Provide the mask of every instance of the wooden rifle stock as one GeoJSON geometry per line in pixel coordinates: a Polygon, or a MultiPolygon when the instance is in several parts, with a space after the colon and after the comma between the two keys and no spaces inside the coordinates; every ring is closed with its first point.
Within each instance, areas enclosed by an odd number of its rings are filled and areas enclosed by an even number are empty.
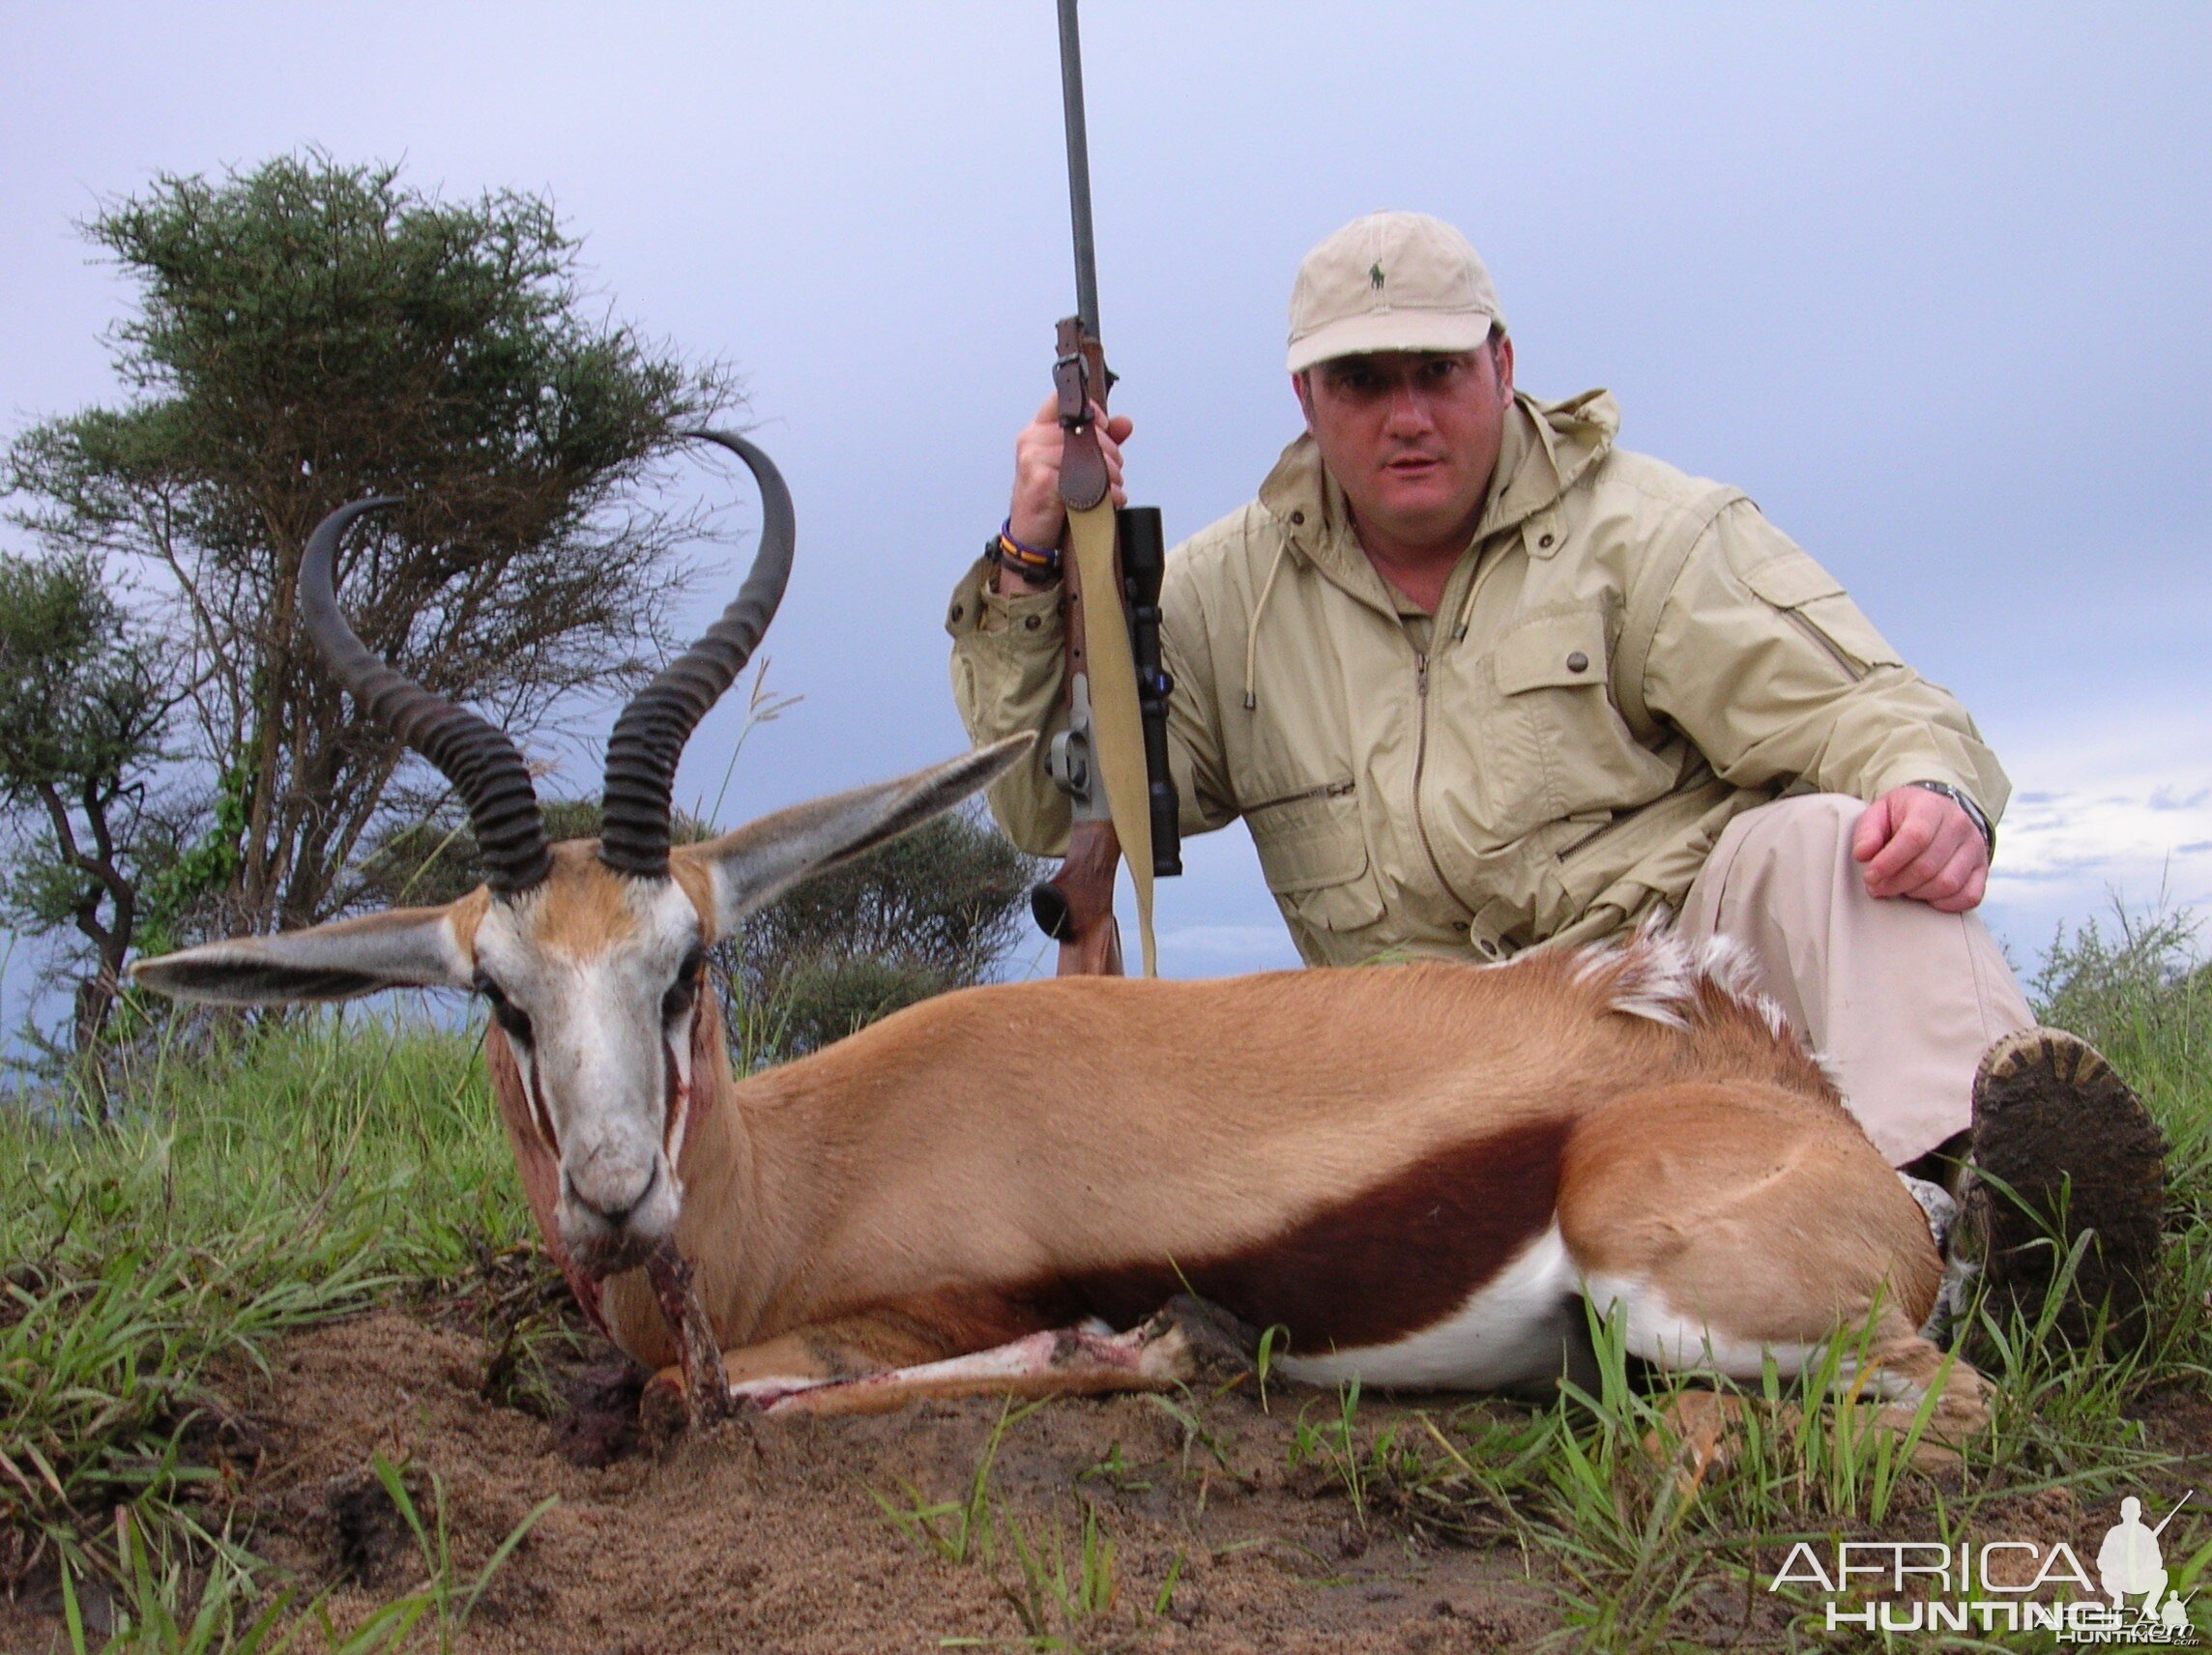
{"type": "MultiPolygon", "coordinates": [[[[1104,780],[1087,740],[1088,705],[1077,693],[1089,679],[1083,586],[1074,551],[1072,515],[1062,540],[1065,668],[1063,695],[1076,739],[1068,741],[1068,766],[1079,769],[1083,793],[1076,798],[1067,853],[1059,871],[1032,891],[1032,911],[1042,930],[1060,944],[1057,974],[1124,974],[1119,931],[1114,912],[1114,886],[1122,849],[1107,809],[1104,780]]],[[[1071,512],[1091,508],[1108,497],[1110,482],[1090,404],[1105,408],[1112,382],[1099,341],[1074,317],[1060,322],[1055,377],[1064,436],[1061,492],[1071,512]]],[[[1119,554],[1115,589],[1096,596],[1099,601],[1119,603],[1119,554]]]]}
{"type": "Polygon", "coordinates": [[[1032,891],[1032,909],[1041,927],[1060,943],[1057,975],[1124,975],[1118,922],[1113,911],[1113,888],[1122,851],[1111,822],[1077,822],[1071,828],[1067,856],[1057,874],[1032,891]]]}

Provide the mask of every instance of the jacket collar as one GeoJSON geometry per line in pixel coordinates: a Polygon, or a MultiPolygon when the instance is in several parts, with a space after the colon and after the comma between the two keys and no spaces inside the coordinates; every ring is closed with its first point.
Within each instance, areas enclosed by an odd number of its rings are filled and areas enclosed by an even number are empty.
{"type": "MultiPolygon", "coordinates": [[[[1513,528],[1557,502],[1611,448],[1618,427],[1618,404],[1609,392],[1594,389],[1557,403],[1543,403],[1519,392],[1504,426],[1499,461],[1474,537],[1476,544],[1513,528]]],[[[1389,605],[1383,586],[1355,540],[1344,493],[1323,464],[1311,434],[1302,434],[1286,448],[1259,490],[1259,502],[1274,519],[1293,556],[1315,566],[1356,595],[1389,605]]]]}

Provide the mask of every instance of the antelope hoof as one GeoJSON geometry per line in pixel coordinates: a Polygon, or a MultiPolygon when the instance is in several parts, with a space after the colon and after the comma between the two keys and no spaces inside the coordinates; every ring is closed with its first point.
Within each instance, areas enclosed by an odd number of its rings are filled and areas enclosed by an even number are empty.
{"type": "MultiPolygon", "coordinates": [[[[1955,1360],[1940,1376],[1941,1390],[1910,1457],[1913,1468],[1925,1472],[1946,1470],[1962,1464],[1961,1445],[1990,1424],[1993,1388],[1983,1375],[1965,1362],[1955,1360]]],[[[1919,1402],[1901,1398],[1881,1408],[1875,1416],[1877,1425],[1904,1438],[1921,1410],[1919,1402]]]]}
{"type": "Polygon", "coordinates": [[[1734,1463],[1745,1407],[1743,1399],[1707,1390],[1687,1390],[1676,1396],[1663,1412],[1663,1426],[1645,1434],[1644,1449],[1654,1460],[1666,1458],[1672,1437],[1674,1451],[1674,1480],[1678,1494],[1685,1496],[1695,1493],[1713,1469],[1726,1469],[1734,1463]]]}
{"type": "Polygon", "coordinates": [[[1217,1304],[1191,1295],[1178,1294],[1148,1325],[1157,1338],[1172,1330],[1179,1333],[1185,1350],[1188,1381],[1229,1385],[1252,1373],[1260,1341],[1259,1331],[1217,1304]]]}
{"type": "Polygon", "coordinates": [[[708,1431],[741,1418],[745,1409],[747,1386],[698,1386],[689,1381],[680,1364],[660,1370],[645,1386],[639,1401],[640,1431],[647,1446],[655,1453],[662,1452],[680,1437],[694,1431],[708,1431]]]}

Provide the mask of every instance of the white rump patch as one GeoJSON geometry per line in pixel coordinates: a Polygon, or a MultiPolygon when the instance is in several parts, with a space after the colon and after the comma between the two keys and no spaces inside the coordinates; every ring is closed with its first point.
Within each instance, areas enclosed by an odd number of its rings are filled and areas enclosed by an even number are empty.
{"type": "Polygon", "coordinates": [[[1670,1372],[1717,1372],[1741,1381],[1761,1379],[1764,1362],[1770,1355],[1783,1378],[1798,1379],[1818,1365],[1824,1352],[1824,1342],[1763,1341],[1733,1335],[1700,1317],[1679,1313],[1655,1287],[1638,1279],[1594,1272],[1586,1277],[1585,1292],[1599,1321],[1610,1320],[1617,1309],[1622,1315],[1624,1341],[1628,1351],[1670,1372]]]}

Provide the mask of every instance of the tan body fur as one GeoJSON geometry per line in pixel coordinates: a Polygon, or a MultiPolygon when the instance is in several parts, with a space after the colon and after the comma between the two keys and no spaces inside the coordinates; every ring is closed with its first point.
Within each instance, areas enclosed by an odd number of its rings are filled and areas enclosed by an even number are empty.
{"type": "MultiPolygon", "coordinates": [[[[1238,1257],[1232,1311],[1258,1325],[1286,1319],[1269,1297],[1268,1250],[1301,1226],[1334,1223],[1333,1240],[1378,1232],[1368,1294],[1386,1296],[1413,1271],[1452,1270],[1459,1243],[1376,1193],[1458,1146],[1477,1203],[1527,1200],[1544,1166],[1500,1168],[1519,1187],[1483,1188],[1483,1145],[1520,1133],[1556,1134],[1550,1184],[1534,1197],[1578,1271],[1624,1280],[1736,1347],[1818,1348],[1879,1308],[1874,1355],[1909,1398],[1938,1365],[1914,1330],[1932,1306],[1941,1269],[1922,1213],[1852,1121],[1818,1064],[1755,1004],[1703,978],[1675,985],[1682,1028],[1634,1009],[1642,938],[1621,955],[1538,957],[1500,970],[1431,964],[1186,982],[1072,978],[969,990],[912,1007],[807,1059],[740,1082],[731,1075],[711,1000],[695,1023],[677,1247],[691,1261],[734,1381],[834,1378],[973,1352],[1095,1309],[1066,1286],[1147,1266],[1207,1292],[1208,1263],[1238,1257]]],[[[496,1029],[490,1069],[541,1227],[554,1244],[552,1164],[496,1029]]],[[[649,1366],[673,1364],[677,1348],[641,1271],[606,1281],[602,1310],[616,1341],[649,1366]]],[[[1460,1260],[1450,1298],[1476,1291],[1500,1263],[1460,1260]]],[[[1527,1379],[1557,1377],[1558,1352],[1527,1379]]]]}

